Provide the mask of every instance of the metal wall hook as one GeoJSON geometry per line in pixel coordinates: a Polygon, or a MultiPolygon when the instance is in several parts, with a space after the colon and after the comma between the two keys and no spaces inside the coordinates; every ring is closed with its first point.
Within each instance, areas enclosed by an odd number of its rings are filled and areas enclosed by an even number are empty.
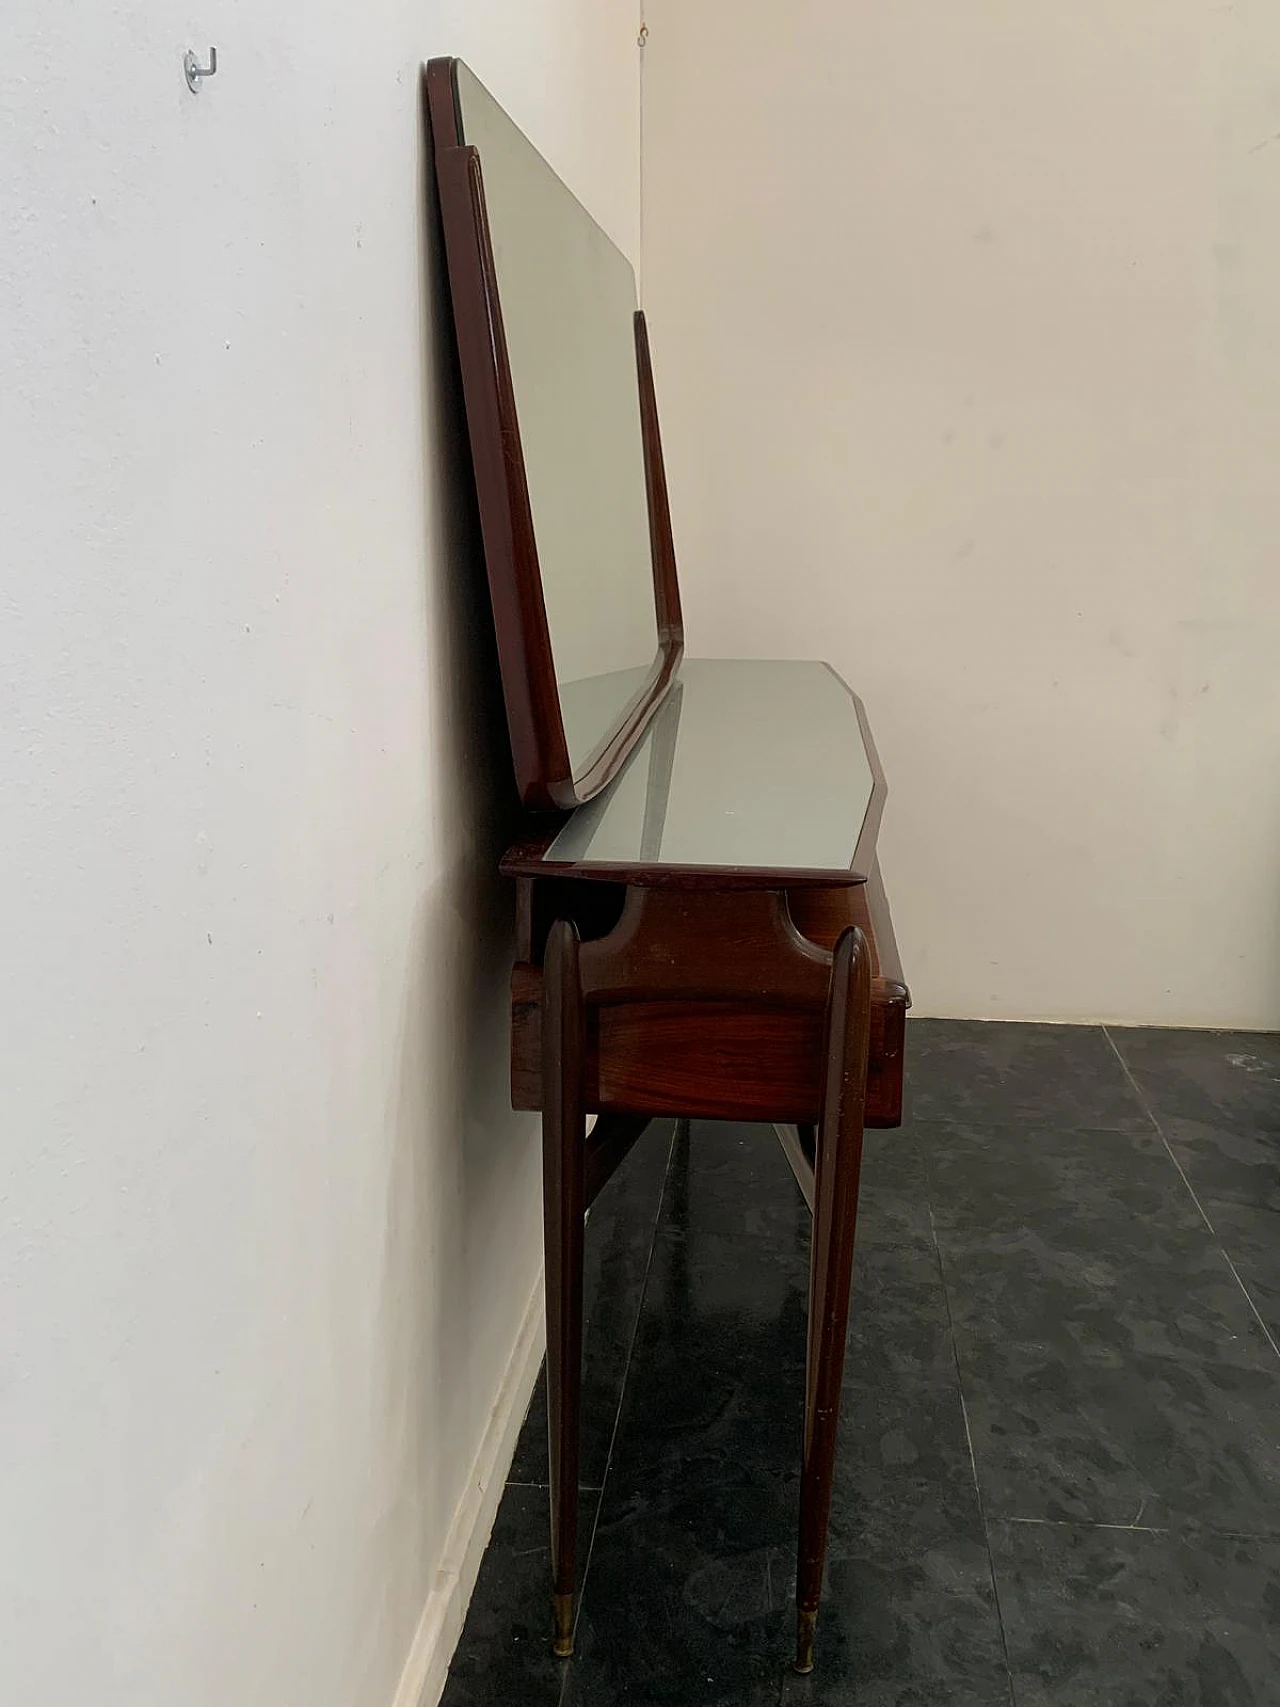
{"type": "Polygon", "coordinates": [[[184,56],[183,64],[187,82],[192,93],[199,93],[201,79],[215,75],[217,70],[217,48],[211,46],[209,53],[209,65],[201,67],[194,52],[188,49],[184,56]]]}

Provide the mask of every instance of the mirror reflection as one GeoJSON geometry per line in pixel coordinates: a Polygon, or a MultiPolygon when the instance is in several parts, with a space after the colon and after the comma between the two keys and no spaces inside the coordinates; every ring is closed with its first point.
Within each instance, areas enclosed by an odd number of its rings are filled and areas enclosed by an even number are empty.
{"type": "Polygon", "coordinates": [[[575,778],[588,769],[658,671],[658,642],[634,337],[635,281],[631,265],[474,76],[459,61],[456,86],[463,141],[478,150],[544,597],[570,764],[575,778]]]}

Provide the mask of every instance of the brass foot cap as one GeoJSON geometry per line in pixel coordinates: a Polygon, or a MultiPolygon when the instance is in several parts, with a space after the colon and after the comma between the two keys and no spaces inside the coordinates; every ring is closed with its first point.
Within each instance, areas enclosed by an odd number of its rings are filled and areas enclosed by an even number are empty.
{"type": "Polygon", "coordinates": [[[797,1616],[796,1654],[794,1664],[795,1673],[806,1675],[814,1671],[815,1659],[815,1639],[816,1611],[810,1612],[799,1610],[797,1616]]]}
{"type": "Polygon", "coordinates": [[[574,1602],[575,1598],[573,1594],[556,1594],[553,1598],[554,1631],[553,1650],[556,1657],[560,1658],[571,1657],[574,1650],[573,1632],[574,1622],[574,1602]]]}

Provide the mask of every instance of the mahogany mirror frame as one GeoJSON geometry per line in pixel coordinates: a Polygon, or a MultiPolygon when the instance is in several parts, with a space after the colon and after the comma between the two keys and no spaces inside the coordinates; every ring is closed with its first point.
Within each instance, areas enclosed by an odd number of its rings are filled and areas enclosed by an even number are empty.
{"type": "Polygon", "coordinates": [[[482,537],[517,787],[523,804],[533,810],[573,809],[598,794],[620,770],[667,692],[684,649],[683,623],[644,311],[634,312],[634,334],[658,643],[647,681],[584,771],[575,778],[567,744],[544,597],[478,150],[463,143],[454,58],[437,58],[427,63],[425,85],[440,213],[482,537]]]}

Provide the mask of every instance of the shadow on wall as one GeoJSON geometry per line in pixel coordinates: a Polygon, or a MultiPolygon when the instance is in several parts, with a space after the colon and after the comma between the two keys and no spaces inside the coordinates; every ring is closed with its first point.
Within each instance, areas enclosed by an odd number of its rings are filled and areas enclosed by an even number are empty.
{"type": "MultiPolygon", "coordinates": [[[[514,889],[497,871],[498,858],[512,837],[518,812],[471,469],[425,111],[424,88],[418,217],[423,239],[424,524],[426,537],[430,740],[435,858],[419,909],[403,1007],[399,1090],[387,1184],[385,1263],[379,1322],[390,1492],[413,1515],[405,1545],[429,1550],[399,1580],[421,1582],[421,1565],[433,1569],[481,1438],[533,1283],[540,1251],[539,1155],[534,1116],[513,1113],[508,1094],[508,984],[513,945],[514,889]]],[[[422,1600],[389,1615],[417,1616],[422,1600]]]]}

